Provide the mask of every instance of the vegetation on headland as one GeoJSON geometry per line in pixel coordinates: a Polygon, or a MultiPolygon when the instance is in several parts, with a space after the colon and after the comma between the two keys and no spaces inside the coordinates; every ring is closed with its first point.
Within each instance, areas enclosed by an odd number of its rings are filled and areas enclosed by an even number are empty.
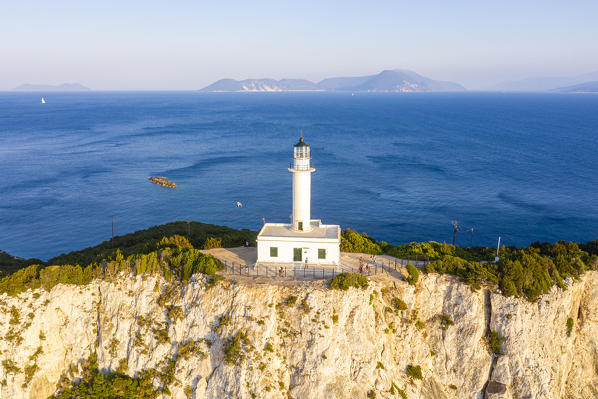
{"type": "Polygon", "coordinates": [[[118,249],[105,259],[82,266],[78,264],[54,265],[49,266],[33,265],[24,268],[11,275],[0,279],[0,293],[15,295],[28,289],[42,288],[48,290],[58,284],[64,284],[85,285],[95,279],[104,279],[109,280],[116,277],[120,272],[130,273],[134,275],[145,274],[159,275],[170,281],[187,282],[194,273],[202,273],[212,275],[223,267],[222,263],[211,255],[206,255],[195,249],[185,237],[175,235],[171,237],[164,237],[155,245],[153,251],[146,253],[132,254],[127,257],[118,249]]]}
{"type": "MultiPolygon", "coordinates": [[[[118,270],[128,270],[135,274],[144,273],[159,273],[166,277],[187,281],[192,274],[199,271],[211,274],[220,266],[216,259],[203,256],[196,248],[232,247],[242,245],[246,242],[254,246],[257,232],[195,222],[174,222],[125,235],[115,237],[96,246],[61,255],[46,262],[33,259],[23,260],[0,252],[0,271],[13,274],[0,280],[0,292],[17,293],[30,288],[44,287],[48,289],[59,283],[84,284],[96,278],[105,278],[118,270]]],[[[562,241],[553,244],[536,242],[526,248],[501,247],[499,251],[499,261],[494,263],[495,249],[483,247],[458,247],[444,243],[428,242],[394,245],[383,241],[379,242],[366,234],[347,229],[341,233],[341,250],[345,252],[357,252],[373,254],[384,254],[403,259],[424,260],[428,262],[421,270],[427,273],[437,273],[457,276],[477,290],[484,284],[498,286],[504,295],[522,297],[534,301],[547,292],[555,285],[565,289],[565,278],[577,279],[587,270],[598,270],[598,240],[580,244],[562,241]]],[[[363,285],[352,276],[338,276],[329,287],[337,288],[363,285]]],[[[417,277],[412,269],[408,279],[415,284],[417,277]]]]}
{"type": "Polygon", "coordinates": [[[125,257],[134,254],[144,254],[154,251],[158,242],[164,237],[170,237],[176,235],[185,237],[194,248],[203,248],[209,238],[220,240],[221,246],[226,247],[242,246],[247,241],[251,246],[255,246],[257,232],[245,229],[239,230],[224,226],[194,222],[187,223],[180,221],[156,226],[121,236],[117,236],[98,245],[58,256],[49,260],[46,264],[87,264],[100,261],[110,256],[118,249],[122,252],[125,257]]]}
{"type": "MultiPolygon", "coordinates": [[[[510,247],[502,246],[499,251],[499,261],[494,263],[495,249],[483,247],[458,247],[444,243],[430,242],[412,243],[401,245],[396,245],[378,241],[364,233],[360,234],[348,229],[342,232],[341,250],[349,252],[362,252],[376,254],[384,254],[403,259],[414,259],[429,261],[422,269],[426,273],[447,274],[457,276],[477,290],[484,284],[498,286],[502,293],[507,296],[524,297],[531,301],[535,301],[543,294],[548,293],[554,284],[566,289],[565,278],[578,279],[586,270],[598,270],[598,240],[580,244],[562,241],[553,244],[536,242],[525,248],[510,247]]],[[[413,270],[409,270],[409,282],[414,283],[417,279],[413,270]]]]}
{"type": "Polygon", "coordinates": [[[45,263],[42,260],[33,258],[27,259],[19,258],[0,250],[0,276],[7,275],[11,274],[24,267],[35,264],[41,264],[45,263]]]}

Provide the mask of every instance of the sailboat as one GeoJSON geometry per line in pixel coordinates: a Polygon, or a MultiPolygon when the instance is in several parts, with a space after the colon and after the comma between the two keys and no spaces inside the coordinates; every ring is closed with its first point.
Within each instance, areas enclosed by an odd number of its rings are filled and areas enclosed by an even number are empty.
{"type": "Polygon", "coordinates": [[[41,103],[44,104],[46,103],[44,98],[42,96],[41,101],[41,103]]]}

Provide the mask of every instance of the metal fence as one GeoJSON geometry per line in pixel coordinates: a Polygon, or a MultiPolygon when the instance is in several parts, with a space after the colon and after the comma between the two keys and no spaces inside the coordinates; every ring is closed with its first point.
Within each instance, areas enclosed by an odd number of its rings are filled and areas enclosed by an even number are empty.
{"type": "Polygon", "coordinates": [[[382,258],[377,259],[375,263],[364,262],[362,268],[358,267],[345,265],[327,266],[320,266],[316,264],[309,264],[299,263],[290,265],[286,264],[279,265],[273,264],[269,264],[265,265],[261,264],[248,265],[244,263],[228,262],[224,261],[225,273],[230,274],[244,276],[260,277],[283,278],[297,280],[319,280],[330,279],[342,273],[357,273],[368,276],[382,274],[380,273],[398,272],[409,263],[419,267],[429,263],[430,259],[390,259],[382,258]]]}

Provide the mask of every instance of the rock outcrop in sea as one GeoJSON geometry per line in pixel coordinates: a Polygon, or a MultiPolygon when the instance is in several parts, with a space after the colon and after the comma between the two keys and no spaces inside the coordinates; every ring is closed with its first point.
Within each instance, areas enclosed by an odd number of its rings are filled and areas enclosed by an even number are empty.
{"type": "Polygon", "coordinates": [[[230,277],[213,285],[202,274],[195,274],[187,285],[168,282],[160,277],[146,275],[130,276],[123,273],[109,281],[97,280],[82,286],[58,284],[49,291],[33,289],[15,296],[0,295],[1,398],[46,398],[81,375],[82,366],[95,352],[100,371],[118,371],[133,376],[147,369],[162,370],[169,367],[173,375],[167,398],[366,398],[397,398],[401,389],[408,398],[598,398],[598,272],[590,271],[576,281],[568,279],[566,291],[556,287],[536,303],[503,295],[487,287],[476,291],[454,277],[431,274],[422,276],[415,287],[393,276],[375,277],[366,289],[329,290],[325,282],[278,282],[264,278],[230,277]],[[486,339],[493,331],[505,339],[496,354],[492,354],[486,339]],[[421,379],[407,375],[408,366],[421,369],[421,379]],[[574,322],[568,329],[568,318],[574,322]]]}

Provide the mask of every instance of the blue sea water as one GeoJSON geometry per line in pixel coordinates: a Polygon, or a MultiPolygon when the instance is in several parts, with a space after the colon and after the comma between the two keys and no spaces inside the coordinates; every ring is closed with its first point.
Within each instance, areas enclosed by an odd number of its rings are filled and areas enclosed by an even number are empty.
{"type": "Polygon", "coordinates": [[[302,130],[311,146],[315,172],[312,177],[312,217],[367,233],[379,239],[399,243],[421,240],[452,241],[452,220],[457,220],[464,230],[457,234],[457,244],[470,245],[470,228],[474,228],[473,244],[493,246],[500,235],[506,245],[527,245],[533,241],[592,240],[598,237],[598,95],[473,93],[417,94],[248,93],[142,92],[43,93],[47,103],[40,104],[41,93],[6,93],[0,95],[0,248],[18,256],[45,258],[93,245],[110,238],[112,217],[115,222],[115,234],[123,234],[158,224],[187,219],[242,228],[260,229],[262,221],[287,221],[291,212],[291,175],[287,170],[293,146],[302,130]],[[152,184],[146,178],[153,175],[165,175],[180,186],[172,191],[152,184]],[[242,201],[244,208],[236,208],[236,201],[242,201]]]}

